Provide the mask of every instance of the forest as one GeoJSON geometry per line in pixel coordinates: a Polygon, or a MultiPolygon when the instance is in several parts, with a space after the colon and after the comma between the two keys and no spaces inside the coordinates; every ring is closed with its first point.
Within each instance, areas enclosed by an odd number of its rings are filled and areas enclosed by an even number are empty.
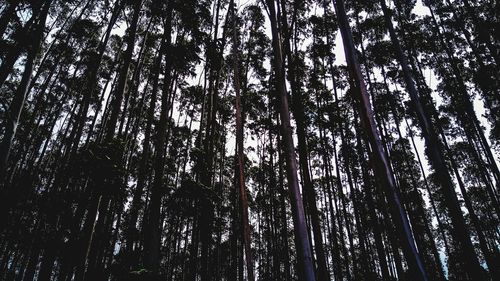
{"type": "Polygon", "coordinates": [[[500,0],[143,0],[0,0],[0,280],[5,281],[223,281],[348,281],[352,280],[455,281],[500,281],[500,0]]]}

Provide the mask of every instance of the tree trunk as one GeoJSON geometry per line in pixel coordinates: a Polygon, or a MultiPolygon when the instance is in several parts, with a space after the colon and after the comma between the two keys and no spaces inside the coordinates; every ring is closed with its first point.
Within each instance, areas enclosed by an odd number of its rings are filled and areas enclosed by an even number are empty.
{"type": "Polygon", "coordinates": [[[457,242],[461,244],[461,248],[464,258],[464,265],[468,274],[471,279],[479,278],[482,279],[482,270],[474,250],[466,224],[456,195],[451,177],[448,171],[436,132],[430,119],[426,113],[422,104],[407,62],[406,57],[403,52],[392,23],[390,12],[385,3],[385,0],[380,1],[383,11],[386,24],[390,34],[391,40],[396,52],[396,56],[402,68],[405,82],[411,100],[414,105],[422,132],[426,145],[426,149],[431,163],[436,172],[441,187],[454,229],[452,232],[457,242]]]}
{"type": "Polygon", "coordinates": [[[160,216],[161,202],[164,191],[164,179],[163,174],[165,163],[165,156],[166,134],[168,118],[168,113],[170,109],[169,99],[170,93],[170,86],[172,82],[171,75],[171,67],[173,58],[169,55],[171,43],[172,23],[172,15],[173,11],[172,2],[167,2],[166,21],[164,30],[166,57],[164,84],[161,99],[160,119],[156,131],[158,132],[155,147],[156,153],[153,166],[154,172],[154,179],[151,191],[149,210],[145,232],[145,260],[146,268],[157,275],[159,269],[161,237],[160,232],[160,216]]]}
{"type": "Polygon", "coordinates": [[[166,50],[166,38],[163,36],[160,48],[155,59],[155,63],[153,67],[152,74],[153,83],[152,88],[149,106],[147,112],[146,123],[146,127],[144,132],[143,149],[140,161],[139,162],[139,167],[137,177],[137,184],[134,193],[132,203],[130,210],[129,220],[125,235],[127,256],[132,254],[134,244],[139,237],[134,237],[134,232],[137,236],[138,232],[136,226],[139,215],[139,209],[141,208],[142,198],[147,179],[150,154],[150,147],[152,126],[154,122],[154,115],[156,104],[160,71],[162,59],[166,50]]]}
{"type": "Polygon", "coordinates": [[[297,126],[297,133],[299,153],[299,161],[305,201],[305,206],[308,211],[311,218],[311,222],[314,241],[314,250],[316,251],[318,280],[329,280],[329,275],[326,263],[325,250],[324,250],[319,213],[316,203],[317,197],[311,178],[309,163],[309,152],[307,146],[306,131],[307,125],[305,119],[303,108],[304,102],[304,96],[295,78],[295,65],[291,53],[290,48],[285,48],[287,53],[288,66],[292,92],[292,112],[295,118],[297,126]]]}
{"type": "Polygon", "coordinates": [[[234,24],[233,29],[233,81],[234,89],[236,96],[235,102],[236,112],[236,138],[237,164],[238,168],[237,170],[239,191],[240,205],[242,217],[243,231],[243,237],[245,253],[248,281],[255,281],[254,275],[253,262],[251,244],[251,231],[249,222],[248,203],[245,180],[244,165],[244,161],[245,157],[244,152],[244,131],[242,114],[240,92],[240,84],[239,77],[240,79],[239,64],[239,37],[237,31],[236,18],[236,14],[233,0],[229,4],[231,10],[233,23],[234,24]]]}
{"type": "Polygon", "coordinates": [[[139,16],[142,4],[142,0],[136,0],[134,6],[133,18],[130,26],[128,31],[127,40],[127,48],[123,55],[123,62],[120,71],[117,83],[110,106],[111,106],[111,112],[110,117],[107,124],[107,130],[104,139],[108,141],[113,138],[117,124],[119,114],[120,114],[123,97],[126,90],[126,84],[128,79],[129,67],[131,62],[134,49],[135,45],[135,39],[137,31],[139,16]]]}
{"type": "Polygon", "coordinates": [[[292,137],[288,99],[285,83],[285,78],[283,66],[283,56],[281,48],[280,35],[276,18],[275,3],[271,0],[267,0],[267,5],[270,12],[270,16],[274,57],[273,59],[276,82],[277,93],[279,96],[279,108],[281,120],[281,128],[284,145],[283,147],[286,159],[287,177],[289,188],[290,199],[292,206],[292,211],[298,259],[298,271],[301,280],[312,281],[316,280],[314,270],[311,249],[309,242],[308,233],[305,217],[303,203],[300,192],[297,171],[297,165],[294,150],[295,150],[292,137]]]}
{"type": "Polygon", "coordinates": [[[428,278],[414,242],[409,223],[401,203],[400,197],[397,191],[393,173],[390,168],[389,163],[382,146],[379,134],[376,129],[371,103],[369,97],[357,58],[350,28],[344,6],[343,0],[335,0],[335,7],[343,41],[345,54],[349,70],[351,87],[354,92],[359,103],[361,119],[373,151],[373,155],[376,162],[375,170],[385,190],[389,202],[389,206],[394,219],[401,244],[403,245],[404,252],[411,271],[418,280],[428,280],[428,278]]]}

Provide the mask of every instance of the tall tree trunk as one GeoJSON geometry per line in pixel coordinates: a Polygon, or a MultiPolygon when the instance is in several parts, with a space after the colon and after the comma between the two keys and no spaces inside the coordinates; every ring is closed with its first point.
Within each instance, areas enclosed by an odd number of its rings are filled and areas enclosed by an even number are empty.
{"type": "MultiPolygon", "coordinates": [[[[160,48],[155,59],[155,61],[152,72],[152,77],[153,81],[149,105],[148,107],[146,121],[146,127],[144,132],[143,149],[140,161],[139,162],[139,167],[137,177],[137,184],[133,196],[132,204],[130,210],[128,225],[125,234],[127,256],[132,254],[134,244],[138,238],[138,232],[136,226],[142,201],[142,197],[146,184],[148,172],[148,165],[150,156],[151,144],[150,146],[152,129],[154,121],[154,115],[156,104],[158,88],[161,63],[166,50],[166,39],[163,35],[160,48]]],[[[129,258],[133,258],[130,255],[129,258]]]]}
{"type": "Polygon", "coordinates": [[[319,213],[316,203],[317,197],[311,178],[309,163],[309,152],[307,146],[306,131],[307,125],[305,120],[304,107],[304,95],[296,79],[296,69],[294,60],[292,57],[290,47],[285,47],[288,64],[288,68],[292,91],[292,112],[295,118],[297,126],[297,133],[299,153],[299,161],[301,174],[301,178],[303,182],[303,187],[306,211],[307,209],[311,218],[311,222],[314,241],[314,248],[316,255],[317,270],[318,276],[317,275],[318,280],[326,280],[330,278],[326,264],[326,258],[323,243],[319,213]]]}
{"type": "MultiPolygon", "coordinates": [[[[343,277],[341,263],[341,259],[339,245],[337,234],[337,225],[335,221],[335,217],[333,203],[333,191],[332,180],[332,176],[330,172],[330,159],[328,153],[327,154],[326,135],[323,129],[320,124],[319,129],[319,134],[320,138],[321,146],[324,152],[322,155],[323,167],[324,172],[326,179],[326,193],[325,197],[327,196],[328,200],[324,199],[328,202],[328,210],[330,214],[331,222],[328,223],[328,230],[331,226],[330,236],[331,242],[333,265],[333,272],[335,280],[343,280],[343,277]]],[[[336,149],[335,147],[332,149],[336,149]]],[[[325,206],[327,205],[325,202],[325,206]]]]}
{"type": "Polygon", "coordinates": [[[433,125],[420,100],[406,57],[403,52],[392,23],[390,11],[385,4],[385,0],[380,1],[383,11],[386,24],[390,34],[391,41],[395,49],[396,56],[402,68],[405,82],[412,102],[415,108],[420,127],[421,127],[426,145],[426,149],[431,163],[436,172],[450,216],[454,230],[452,232],[457,242],[461,244],[461,251],[464,257],[464,267],[465,267],[470,279],[482,278],[482,270],[473,247],[470,237],[458,200],[450,174],[449,174],[442,150],[440,148],[439,140],[433,125]]]}
{"type": "Polygon", "coordinates": [[[271,0],[266,0],[267,4],[270,14],[269,14],[271,25],[274,58],[273,59],[276,82],[277,93],[279,96],[279,107],[281,122],[281,130],[284,144],[283,148],[285,153],[286,160],[287,176],[294,225],[295,237],[295,243],[297,248],[298,264],[298,271],[301,280],[310,281],[316,280],[315,276],[311,250],[305,216],[302,198],[300,192],[297,171],[297,166],[291,128],[288,98],[285,82],[285,76],[283,66],[283,58],[281,40],[281,36],[278,29],[277,16],[275,9],[275,3],[271,0]]]}
{"type": "Polygon", "coordinates": [[[161,239],[160,230],[161,223],[160,222],[161,202],[164,191],[164,178],[163,173],[166,160],[165,157],[165,151],[168,116],[171,104],[169,102],[170,90],[170,86],[172,82],[171,72],[172,60],[173,58],[169,55],[172,37],[172,20],[173,6],[171,2],[167,2],[166,19],[164,30],[166,58],[164,85],[161,98],[161,102],[160,119],[156,131],[158,132],[155,147],[156,153],[153,166],[154,172],[154,179],[151,191],[149,210],[145,232],[145,243],[144,247],[146,268],[157,275],[159,267],[161,239]]]}
{"type": "Polygon", "coordinates": [[[244,152],[244,131],[241,105],[240,88],[239,55],[239,44],[238,27],[236,23],[236,14],[233,0],[229,4],[232,13],[233,29],[233,83],[236,96],[235,102],[236,110],[236,139],[237,161],[238,171],[237,169],[241,213],[242,215],[243,237],[245,253],[248,281],[255,281],[254,277],[253,260],[251,246],[251,231],[249,222],[248,203],[245,180],[244,165],[244,161],[245,157],[244,152]]]}
{"type": "Polygon", "coordinates": [[[136,0],[134,6],[133,18],[130,26],[128,31],[127,40],[127,48],[123,55],[123,60],[115,90],[113,94],[113,98],[110,105],[111,107],[111,112],[110,117],[107,124],[107,129],[105,135],[105,140],[109,141],[114,135],[118,120],[119,114],[120,114],[123,97],[126,90],[126,84],[128,79],[129,67],[132,60],[133,52],[135,48],[135,39],[137,31],[138,24],[140,12],[142,4],[142,0],[136,0]]]}
{"type": "Polygon", "coordinates": [[[376,163],[375,171],[385,190],[389,205],[400,241],[403,247],[406,258],[413,275],[419,280],[428,280],[427,274],[415,245],[409,223],[401,203],[400,197],[397,191],[393,174],[381,143],[379,133],[377,132],[371,104],[355,51],[355,48],[349,24],[345,10],[343,0],[335,0],[335,8],[343,41],[345,54],[349,70],[351,86],[359,103],[360,109],[360,117],[370,143],[376,163]]]}
{"type": "MultiPolygon", "coordinates": [[[[281,149],[278,149],[278,183],[280,194],[279,199],[280,197],[281,227],[281,232],[280,234],[283,238],[283,244],[281,248],[280,256],[282,257],[284,267],[285,281],[288,281],[292,279],[290,272],[291,272],[290,257],[288,243],[288,218],[286,210],[286,197],[284,184],[283,165],[283,154],[281,149]]],[[[280,134],[277,134],[277,147],[280,148],[282,147],[282,137],[280,137],[280,134]]]]}
{"type": "MultiPolygon", "coordinates": [[[[114,6],[104,37],[97,48],[97,56],[91,58],[91,63],[87,71],[83,94],[82,104],[80,106],[79,111],[76,117],[77,119],[70,136],[71,145],[69,146],[67,151],[69,152],[65,157],[71,157],[76,154],[86,121],[91,99],[98,83],[98,72],[105,53],[106,47],[110,38],[112,30],[125,4],[125,0],[115,0],[114,6]]],[[[104,114],[102,120],[106,120],[104,114]]]]}

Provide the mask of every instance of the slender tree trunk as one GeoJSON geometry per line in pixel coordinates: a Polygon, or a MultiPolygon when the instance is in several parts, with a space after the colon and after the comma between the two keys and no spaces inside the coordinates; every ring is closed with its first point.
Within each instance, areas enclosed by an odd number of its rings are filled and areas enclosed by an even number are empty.
{"type": "Polygon", "coordinates": [[[173,7],[171,2],[167,2],[166,21],[164,30],[166,57],[164,84],[161,101],[160,119],[156,131],[158,132],[155,147],[156,153],[153,166],[154,170],[154,179],[151,191],[149,210],[145,232],[145,243],[144,252],[146,268],[155,274],[158,273],[160,258],[161,235],[160,234],[160,218],[161,202],[164,192],[162,188],[164,185],[164,180],[163,172],[166,160],[165,155],[166,135],[168,118],[168,114],[171,105],[169,104],[170,88],[172,81],[171,73],[172,57],[169,55],[171,43],[172,23],[172,17],[173,7]]]}
{"type": "Polygon", "coordinates": [[[390,168],[389,163],[382,146],[380,139],[379,133],[377,132],[370,100],[357,58],[350,28],[344,6],[343,0],[335,0],[335,7],[344,45],[344,49],[351,78],[352,91],[354,91],[359,103],[361,119],[373,151],[373,156],[377,163],[375,170],[385,190],[389,203],[401,244],[403,245],[404,252],[411,271],[418,280],[428,280],[424,267],[414,243],[413,237],[406,214],[402,206],[400,198],[397,191],[393,173],[390,168]]]}
{"type": "Polygon", "coordinates": [[[239,195],[242,213],[243,235],[248,281],[255,281],[254,277],[253,260],[251,246],[251,231],[249,221],[247,192],[246,191],[244,165],[244,161],[245,157],[244,152],[244,131],[241,105],[240,88],[239,55],[239,37],[237,31],[236,18],[236,14],[234,5],[234,1],[231,1],[229,5],[232,13],[233,27],[233,57],[234,55],[233,64],[233,83],[236,96],[235,102],[236,112],[236,139],[237,161],[238,168],[237,173],[238,177],[239,195]]]}
{"type": "MultiPolygon", "coordinates": [[[[281,233],[280,233],[283,238],[284,242],[282,246],[280,256],[282,257],[284,268],[285,280],[287,281],[291,280],[291,270],[289,249],[288,238],[288,228],[287,224],[288,218],[286,210],[286,194],[284,185],[283,164],[283,154],[281,148],[278,151],[278,184],[280,192],[280,200],[281,224],[281,233]]],[[[282,138],[278,133],[277,138],[277,147],[280,148],[282,147],[282,138]]]]}
{"type": "MultiPolygon", "coordinates": [[[[365,183],[366,200],[368,204],[368,208],[369,212],[370,220],[372,223],[373,230],[375,241],[376,248],[379,261],[380,268],[383,280],[388,280],[390,279],[387,260],[384,250],[383,240],[382,238],[379,219],[376,213],[375,204],[373,198],[372,187],[366,172],[364,172],[363,176],[365,183]]],[[[362,170],[365,171],[365,169],[362,170]]]]}
{"type": "Polygon", "coordinates": [[[297,173],[297,165],[294,153],[295,148],[293,143],[290,119],[288,97],[285,84],[285,78],[283,66],[283,56],[281,48],[280,35],[276,18],[275,3],[271,0],[267,0],[267,5],[270,12],[270,16],[274,57],[273,59],[276,81],[276,86],[279,97],[279,107],[281,122],[281,128],[284,144],[283,148],[285,153],[290,199],[292,206],[292,210],[298,259],[299,275],[302,280],[311,281],[316,280],[314,270],[311,249],[309,241],[302,198],[301,197],[297,173]]]}
{"type": "Polygon", "coordinates": [[[137,184],[134,192],[132,204],[130,211],[130,216],[127,229],[125,234],[127,255],[132,254],[134,244],[138,237],[134,237],[134,233],[138,234],[136,226],[139,215],[139,210],[141,206],[143,193],[146,186],[146,181],[148,166],[150,155],[150,147],[152,128],[154,121],[154,115],[156,104],[159,80],[160,71],[162,59],[166,50],[166,38],[163,36],[160,48],[155,59],[155,63],[153,67],[152,75],[153,82],[149,106],[147,112],[147,116],[146,127],[144,132],[143,149],[141,158],[139,164],[139,168],[137,176],[137,184]]]}
{"type": "Polygon", "coordinates": [[[102,195],[97,194],[93,194],[90,199],[90,203],[88,207],[85,222],[82,231],[82,236],[80,245],[78,253],[79,255],[78,259],[78,263],[75,272],[75,281],[81,281],[86,280],[87,266],[87,262],[91,248],[92,243],[96,226],[96,218],[102,202],[102,195]]]}
{"type": "MultiPolygon", "coordinates": [[[[337,234],[338,230],[336,225],[335,218],[333,203],[333,187],[331,183],[332,176],[330,172],[330,159],[328,156],[326,144],[326,133],[325,135],[322,128],[320,125],[319,130],[320,139],[323,151],[322,157],[324,173],[326,177],[326,194],[328,198],[328,208],[330,215],[331,222],[327,224],[329,229],[331,225],[330,237],[333,241],[331,247],[332,247],[333,271],[335,280],[343,280],[343,277],[341,263],[341,259],[339,245],[337,234]]],[[[332,148],[336,150],[336,147],[332,148]]]]}
{"type": "Polygon", "coordinates": [[[116,127],[118,122],[118,118],[121,111],[121,107],[123,99],[124,94],[126,90],[126,86],[128,79],[128,75],[133,53],[135,46],[135,41],[140,13],[142,5],[142,0],[136,0],[134,6],[133,18],[130,26],[128,32],[127,48],[123,55],[123,62],[120,71],[117,83],[110,106],[111,106],[111,112],[110,117],[107,124],[107,130],[105,136],[105,140],[109,141],[114,135],[116,127]]]}
{"type": "Polygon", "coordinates": [[[297,133],[299,153],[299,161],[304,194],[305,207],[309,212],[311,218],[311,222],[314,241],[314,249],[316,253],[316,257],[318,280],[326,280],[330,278],[326,264],[325,250],[324,250],[319,213],[316,203],[317,197],[311,178],[309,163],[309,152],[307,147],[306,130],[307,126],[303,109],[304,103],[304,95],[296,80],[295,69],[295,63],[289,47],[286,48],[290,81],[292,90],[292,112],[295,118],[297,125],[297,133]]]}
{"type": "Polygon", "coordinates": [[[403,71],[404,78],[411,100],[414,105],[422,132],[426,143],[426,148],[433,167],[436,171],[450,216],[454,230],[452,232],[457,242],[461,244],[461,251],[464,257],[464,265],[468,274],[470,279],[482,278],[482,270],[474,250],[466,224],[456,195],[451,177],[448,171],[436,132],[430,119],[421,103],[408,63],[401,47],[392,23],[390,12],[385,3],[385,0],[380,1],[383,11],[386,24],[390,34],[391,40],[396,52],[396,56],[400,64],[403,71]]]}

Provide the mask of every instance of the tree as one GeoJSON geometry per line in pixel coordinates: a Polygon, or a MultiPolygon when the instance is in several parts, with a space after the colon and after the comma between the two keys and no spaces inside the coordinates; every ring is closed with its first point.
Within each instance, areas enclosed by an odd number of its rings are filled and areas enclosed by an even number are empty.
{"type": "Polygon", "coordinates": [[[292,211],[294,223],[295,238],[299,261],[299,276],[305,280],[311,281],[315,279],[314,269],[312,261],[312,257],[306,224],[303,204],[301,199],[297,174],[297,165],[295,155],[290,122],[290,118],[287,93],[286,90],[284,72],[282,63],[283,59],[282,48],[280,41],[281,36],[278,28],[277,15],[273,1],[268,1],[267,6],[269,10],[269,16],[271,23],[274,59],[273,57],[276,80],[276,87],[280,102],[281,131],[284,144],[284,151],[286,159],[287,177],[289,187],[290,199],[292,206],[292,211]]]}

